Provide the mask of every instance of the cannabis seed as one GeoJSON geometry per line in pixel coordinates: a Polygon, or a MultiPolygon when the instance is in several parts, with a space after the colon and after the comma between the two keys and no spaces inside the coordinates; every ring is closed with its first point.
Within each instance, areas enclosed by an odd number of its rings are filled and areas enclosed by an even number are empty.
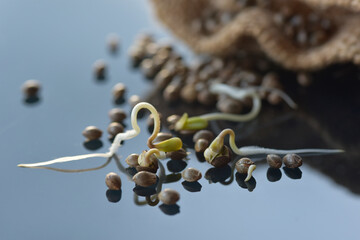
{"type": "Polygon", "coordinates": [[[236,162],[235,167],[238,173],[239,172],[241,174],[247,174],[248,170],[250,166],[251,165],[255,163],[250,160],[252,159],[246,158],[242,158],[236,162]]]}
{"type": "Polygon", "coordinates": [[[105,77],[106,71],[106,67],[107,69],[106,62],[102,59],[100,59],[96,61],[95,62],[93,65],[93,68],[95,76],[98,79],[104,79],[105,77]]]}
{"type": "Polygon", "coordinates": [[[121,188],[121,180],[119,175],[113,172],[111,172],[106,175],[105,182],[109,189],[112,190],[120,190],[121,188]]]}
{"type": "Polygon", "coordinates": [[[102,135],[102,131],[98,128],[95,126],[89,126],[85,128],[85,129],[82,133],[84,137],[90,140],[94,140],[99,139],[102,135]]]}
{"type": "Polygon", "coordinates": [[[204,139],[210,142],[213,141],[215,137],[212,131],[206,130],[201,130],[197,132],[196,132],[193,137],[193,142],[196,142],[200,139],[204,139]]]}
{"type": "Polygon", "coordinates": [[[224,150],[223,148],[221,155],[218,156],[214,158],[211,162],[211,163],[214,167],[219,168],[226,166],[231,160],[230,149],[226,146],[224,146],[224,150]]]}
{"type": "Polygon", "coordinates": [[[202,175],[200,171],[194,168],[189,168],[185,169],[182,173],[182,177],[185,181],[192,182],[199,181],[197,180],[201,179],[202,175]]]}
{"type": "Polygon", "coordinates": [[[128,101],[131,107],[133,107],[137,104],[141,102],[141,98],[137,95],[132,95],[129,99],[128,101]]]}
{"type": "Polygon", "coordinates": [[[302,159],[299,155],[295,154],[287,154],[283,157],[283,161],[286,167],[291,168],[297,168],[301,166],[302,164],[302,159]]]}
{"type": "Polygon", "coordinates": [[[204,89],[198,92],[197,98],[198,102],[206,106],[210,106],[214,105],[217,99],[217,96],[209,91],[210,90],[204,89]]]}
{"type": "Polygon", "coordinates": [[[194,103],[197,99],[197,92],[194,84],[186,84],[181,90],[180,95],[183,100],[187,103],[194,103]]]}
{"type": "Polygon", "coordinates": [[[144,187],[148,187],[155,184],[157,180],[157,177],[155,173],[153,173],[146,171],[141,171],[139,172],[132,177],[133,181],[138,185],[144,187]]]}
{"type": "Polygon", "coordinates": [[[139,155],[137,154],[130,154],[125,160],[128,165],[132,167],[135,167],[139,165],[138,163],[138,159],[139,155]]]}
{"type": "Polygon", "coordinates": [[[110,33],[107,37],[107,44],[110,51],[114,53],[118,50],[119,46],[119,36],[115,33],[110,33]]]}
{"type": "Polygon", "coordinates": [[[108,114],[111,121],[114,122],[119,122],[119,123],[123,121],[127,116],[127,115],[123,109],[118,108],[114,108],[110,110],[108,114]]]}
{"type": "Polygon", "coordinates": [[[282,164],[282,160],[279,155],[273,154],[268,154],[266,158],[267,162],[271,168],[280,168],[282,164]]]}
{"type": "Polygon", "coordinates": [[[121,123],[115,122],[111,122],[113,123],[110,123],[107,129],[107,131],[111,136],[115,136],[119,133],[125,132],[124,131],[124,127],[121,123]]]}
{"type": "Polygon", "coordinates": [[[117,83],[112,89],[112,94],[114,99],[119,99],[123,98],[126,91],[126,86],[122,83],[117,83]]]}
{"type": "Polygon", "coordinates": [[[41,88],[40,82],[36,80],[27,80],[22,86],[22,90],[26,96],[27,97],[32,97],[36,96],[41,88]]]}
{"type": "Polygon", "coordinates": [[[160,192],[158,197],[160,201],[167,205],[172,205],[176,203],[180,198],[180,194],[176,191],[171,189],[165,189],[160,192]]]}
{"type": "Polygon", "coordinates": [[[201,138],[202,139],[198,139],[195,143],[195,144],[194,148],[197,153],[201,153],[205,151],[208,147],[210,144],[208,140],[201,138]]]}
{"type": "Polygon", "coordinates": [[[166,156],[172,159],[173,160],[180,160],[184,159],[188,155],[186,151],[184,151],[186,150],[182,148],[176,151],[166,153],[166,156]]]}

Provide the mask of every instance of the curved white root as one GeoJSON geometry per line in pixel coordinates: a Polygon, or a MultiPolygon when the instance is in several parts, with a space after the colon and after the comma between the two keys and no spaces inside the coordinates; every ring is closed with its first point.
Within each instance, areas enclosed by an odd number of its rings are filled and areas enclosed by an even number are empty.
{"type": "Polygon", "coordinates": [[[80,160],[84,159],[97,157],[106,158],[112,157],[118,150],[121,146],[121,142],[124,140],[128,140],[133,138],[137,136],[140,132],[140,128],[137,122],[137,115],[140,110],[144,108],[149,110],[153,114],[154,118],[154,129],[152,134],[148,139],[154,139],[160,131],[160,118],[158,113],[154,106],[150,104],[145,102],[141,102],[136,105],[133,109],[131,115],[131,121],[133,129],[125,132],[117,134],[112,144],[109,149],[109,152],[105,153],[84,154],[75,156],[58,158],[53,160],[43,162],[27,164],[19,164],[18,167],[28,168],[45,166],[57,163],[61,163],[80,160]]]}

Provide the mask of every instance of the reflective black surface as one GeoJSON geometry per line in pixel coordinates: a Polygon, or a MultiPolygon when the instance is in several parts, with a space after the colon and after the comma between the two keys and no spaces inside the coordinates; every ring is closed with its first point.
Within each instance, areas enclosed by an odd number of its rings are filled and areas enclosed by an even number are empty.
{"type": "MultiPolygon", "coordinates": [[[[320,80],[308,89],[296,90],[290,80],[287,87],[301,107],[297,112],[291,111],[284,107],[275,108],[265,107],[258,119],[251,123],[230,125],[238,131],[238,145],[261,145],[266,147],[287,148],[316,147],[345,149],[347,154],[304,157],[304,164],[300,169],[302,178],[294,180],[283,168],[275,176],[276,182],[270,182],[268,168],[264,161],[258,164],[250,192],[237,184],[242,179],[232,172],[231,165],[221,170],[215,170],[205,162],[198,161],[194,153],[186,160],[187,166],[201,170],[203,177],[197,186],[184,184],[166,168],[168,160],[162,161],[167,175],[161,189],[172,188],[180,192],[181,197],[177,205],[165,206],[160,203],[154,207],[147,205],[145,197],[133,197],[135,185],[114,161],[101,170],[79,173],[66,173],[42,169],[18,169],[17,164],[50,160],[58,157],[95,152],[84,148],[82,130],[89,125],[95,125],[103,130],[102,145],[96,152],[106,152],[110,144],[107,139],[108,111],[117,105],[130,112],[129,104],[113,102],[110,89],[118,82],[126,83],[128,90],[125,99],[134,93],[152,101],[164,115],[186,111],[202,112],[203,108],[184,105],[169,108],[153,90],[150,82],[141,77],[140,73],[132,69],[126,53],[136,35],[143,29],[156,33],[157,37],[170,36],[155,20],[148,1],[143,0],[73,1],[52,1],[32,0],[28,1],[0,0],[0,145],[1,158],[0,175],[0,188],[2,192],[0,200],[0,239],[135,239],[146,238],[169,239],[208,239],[231,238],[258,239],[359,239],[357,228],[360,218],[360,189],[359,134],[360,110],[358,68],[353,66],[336,66],[315,76],[320,80]],[[20,90],[21,85],[28,79],[38,79],[43,87],[38,99],[26,101],[20,90]],[[114,194],[106,191],[105,176],[110,171],[118,172],[122,180],[122,190],[114,194]],[[117,55],[110,54],[104,43],[109,32],[117,32],[121,40],[120,50],[117,55]],[[93,76],[92,64],[99,58],[105,59],[109,68],[105,79],[98,81],[93,76]]],[[[146,148],[146,142],[148,135],[145,118],[140,121],[142,132],[137,138],[126,142],[119,152],[120,160],[125,167],[125,159],[130,153],[139,153],[146,148]]],[[[53,167],[74,169],[95,167],[105,163],[107,159],[90,159],[73,163],[59,164],[53,167]]],[[[215,121],[212,125],[215,132],[229,124],[215,121]]],[[[294,77],[291,73],[284,73],[290,79],[294,77]]],[[[127,118],[127,129],[132,125],[127,118]]]]}

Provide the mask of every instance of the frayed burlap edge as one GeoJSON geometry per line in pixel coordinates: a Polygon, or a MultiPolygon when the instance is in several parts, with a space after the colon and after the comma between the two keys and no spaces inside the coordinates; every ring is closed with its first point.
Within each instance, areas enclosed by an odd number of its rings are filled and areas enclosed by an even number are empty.
{"type": "MultiPolygon", "coordinates": [[[[360,65],[360,15],[356,14],[351,14],[343,17],[341,24],[335,34],[326,42],[320,46],[312,48],[306,50],[296,47],[294,43],[285,36],[273,21],[272,13],[264,9],[258,8],[249,8],[242,11],[229,23],[224,26],[214,34],[206,36],[195,32],[191,28],[191,22],[198,17],[200,11],[205,8],[208,3],[208,0],[152,0],[157,15],[165,25],[169,27],[176,36],[183,40],[197,53],[203,53],[220,56],[229,55],[233,53],[240,47],[238,44],[241,39],[245,37],[251,37],[256,40],[261,50],[271,59],[288,69],[297,70],[314,70],[322,68],[330,64],[344,62],[352,62],[360,65]]],[[[355,12],[360,12],[360,1],[334,0],[301,0],[312,6],[327,7],[331,6],[340,7],[355,12]]]]}

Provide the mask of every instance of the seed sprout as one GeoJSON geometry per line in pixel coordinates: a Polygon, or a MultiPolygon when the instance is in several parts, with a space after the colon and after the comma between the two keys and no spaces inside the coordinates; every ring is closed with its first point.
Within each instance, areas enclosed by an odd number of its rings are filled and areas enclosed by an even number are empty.
{"type": "MultiPolygon", "coordinates": [[[[236,154],[241,156],[245,156],[263,154],[289,154],[316,153],[327,154],[344,152],[343,150],[337,149],[304,149],[284,150],[265,148],[257,146],[247,146],[238,148],[235,143],[235,132],[231,129],[224,129],[212,142],[209,146],[204,152],[204,156],[206,161],[210,163],[223,152],[224,146],[224,139],[226,135],[229,135],[229,144],[232,151],[236,154]]],[[[248,181],[251,177],[252,172],[256,169],[256,165],[251,165],[248,171],[248,175],[245,181],[248,181]]]]}
{"type": "Polygon", "coordinates": [[[243,122],[252,120],[257,117],[260,112],[262,106],[261,101],[260,93],[266,91],[273,92],[277,94],[293,109],[297,108],[296,104],[287,94],[280,90],[275,88],[263,87],[256,87],[238,88],[219,83],[213,83],[210,87],[210,92],[217,94],[224,94],[238,100],[243,100],[249,96],[252,100],[252,108],[249,113],[243,114],[216,113],[210,113],[188,118],[188,113],[184,113],[180,119],[175,123],[174,128],[176,131],[185,130],[200,130],[206,128],[208,125],[208,121],[217,120],[224,120],[238,122],[243,122]]]}
{"type": "Polygon", "coordinates": [[[114,140],[107,153],[102,153],[86,154],[74,156],[58,158],[53,160],[43,162],[28,164],[19,164],[18,167],[30,168],[46,166],[51,164],[68,162],[97,157],[104,158],[111,158],[115,154],[121,146],[122,141],[131,139],[137,136],[140,132],[140,128],[137,122],[137,117],[138,113],[141,109],[145,109],[149,110],[154,117],[154,127],[153,131],[151,135],[148,139],[147,144],[149,148],[154,148],[158,150],[156,153],[159,156],[163,156],[161,152],[169,152],[179,150],[182,146],[182,142],[180,138],[176,137],[163,141],[159,143],[153,144],[153,141],[156,137],[160,131],[160,119],[159,114],[153,105],[145,102],[142,102],[135,105],[131,113],[131,122],[133,129],[127,131],[123,133],[119,133],[115,136],[114,140]]]}

